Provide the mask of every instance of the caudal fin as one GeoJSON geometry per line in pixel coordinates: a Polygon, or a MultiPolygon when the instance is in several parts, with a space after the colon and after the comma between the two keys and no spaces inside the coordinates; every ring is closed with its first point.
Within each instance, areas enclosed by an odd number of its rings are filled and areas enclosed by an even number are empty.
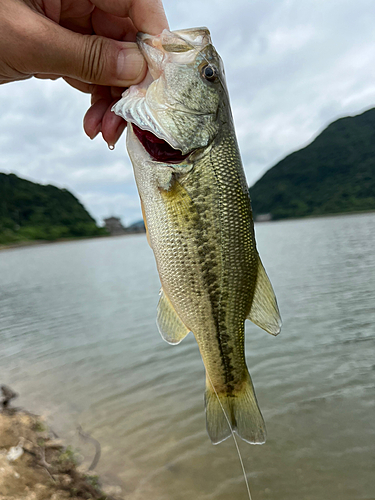
{"type": "Polygon", "coordinates": [[[205,395],[206,411],[206,421],[207,431],[213,444],[217,444],[228,438],[232,434],[231,430],[235,431],[243,440],[253,444],[263,444],[266,439],[266,433],[265,424],[257,402],[252,383],[249,375],[243,386],[242,390],[228,394],[216,393],[208,377],[206,379],[206,391],[205,395]]]}

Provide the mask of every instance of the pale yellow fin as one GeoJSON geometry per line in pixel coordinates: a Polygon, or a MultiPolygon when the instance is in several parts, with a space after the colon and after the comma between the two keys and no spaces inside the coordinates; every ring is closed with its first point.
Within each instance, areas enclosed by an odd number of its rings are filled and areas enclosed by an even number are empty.
{"type": "Polygon", "coordinates": [[[143,219],[145,227],[147,240],[150,247],[152,248],[151,241],[150,243],[150,238],[147,223],[146,216],[144,206],[142,199],[140,199],[141,203],[141,207],[143,219]]]}
{"type": "Polygon", "coordinates": [[[261,261],[258,256],[258,269],[256,285],[252,304],[250,312],[247,318],[264,330],[273,335],[276,335],[280,332],[282,323],[276,298],[271,284],[261,261]]]}
{"type": "Polygon", "coordinates": [[[206,421],[207,431],[213,444],[217,444],[230,437],[233,431],[237,433],[239,437],[248,442],[254,444],[263,444],[266,439],[266,433],[265,424],[258,405],[251,380],[248,374],[248,379],[244,382],[242,390],[229,394],[217,393],[213,388],[209,378],[206,378],[206,391],[205,395],[206,411],[206,421]]]}
{"type": "Polygon", "coordinates": [[[162,288],[160,292],[160,297],[157,310],[157,325],[162,338],[167,342],[171,344],[178,344],[183,340],[190,331],[183,323],[177,314],[168,298],[162,288]]]}

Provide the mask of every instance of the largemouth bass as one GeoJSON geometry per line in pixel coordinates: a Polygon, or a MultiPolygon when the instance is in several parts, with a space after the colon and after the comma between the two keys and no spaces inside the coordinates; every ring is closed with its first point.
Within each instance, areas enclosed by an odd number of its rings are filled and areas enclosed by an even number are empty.
{"type": "Polygon", "coordinates": [[[274,336],[280,332],[281,322],[275,295],[256,248],[250,199],[234,128],[222,61],[212,44],[209,32],[205,27],[171,32],[165,29],[158,37],[138,33],[137,44],[148,62],[149,73],[144,82],[127,90],[113,110],[128,122],[127,147],[133,165],[149,242],[154,253],[162,286],[157,315],[158,328],[165,341],[177,345],[190,331],[195,335],[206,370],[206,388],[205,397],[207,430],[213,444],[219,443],[235,432],[249,443],[264,443],[266,435],[264,420],[259,409],[245,359],[244,340],[244,323],[247,318],[274,336]]]}

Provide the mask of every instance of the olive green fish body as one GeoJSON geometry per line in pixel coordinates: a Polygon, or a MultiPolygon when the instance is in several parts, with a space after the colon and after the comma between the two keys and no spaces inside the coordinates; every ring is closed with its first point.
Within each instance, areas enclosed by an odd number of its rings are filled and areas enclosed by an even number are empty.
{"type": "MultiPolygon", "coordinates": [[[[163,339],[177,345],[191,330],[196,338],[207,373],[206,398],[207,429],[212,441],[218,443],[235,431],[245,440],[254,443],[262,443],[265,439],[265,427],[256,399],[245,359],[244,338],[244,322],[247,317],[271,333],[277,334],[281,326],[276,301],[256,249],[250,200],[234,130],[226,88],[212,86],[200,88],[201,73],[196,74],[207,60],[216,62],[215,71],[220,71],[220,62],[214,49],[206,44],[183,73],[185,85],[186,75],[193,74],[188,90],[196,97],[186,103],[186,90],[180,91],[178,81],[173,100],[174,109],[184,110],[190,121],[186,129],[188,135],[195,124],[202,137],[200,147],[194,147],[188,157],[177,163],[154,161],[144,150],[149,146],[153,152],[155,146],[140,142],[134,128],[129,125],[128,150],[133,164],[150,244],[154,252],[162,287],[157,320],[163,339]],[[203,120],[198,113],[200,99],[206,110],[203,120]]],[[[159,105],[150,90],[146,94],[139,108],[125,116],[135,124],[153,132],[158,138],[162,135],[169,144],[180,141],[182,154],[188,141],[182,131],[182,139],[176,132],[185,116],[169,110],[163,100],[159,105]],[[164,115],[169,112],[169,122],[164,115]]],[[[181,75],[181,68],[171,67],[169,73],[172,82],[181,75]]],[[[188,48],[193,37],[186,36],[186,32],[177,32],[183,40],[187,37],[188,48]]],[[[173,86],[169,81],[169,92],[173,94],[173,86]]],[[[161,80],[160,76],[152,85],[157,86],[161,80]]],[[[125,108],[130,108],[128,96],[125,108]]],[[[210,79],[212,74],[203,67],[210,79]]],[[[159,43],[152,37],[154,47],[159,43]]]]}
{"type": "Polygon", "coordinates": [[[193,332],[198,342],[205,364],[218,391],[227,391],[242,382],[246,367],[244,355],[244,321],[249,312],[255,285],[257,269],[257,259],[251,214],[251,207],[246,184],[238,173],[239,163],[236,140],[227,134],[225,139],[194,165],[194,171],[186,175],[177,175],[168,191],[156,187],[150,204],[142,197],[152,246],[154,250],[163,289],[181,319],[188,329],[193,332]],[[155,196],[160,196],[160,203],[155,204],[155,196]]]}

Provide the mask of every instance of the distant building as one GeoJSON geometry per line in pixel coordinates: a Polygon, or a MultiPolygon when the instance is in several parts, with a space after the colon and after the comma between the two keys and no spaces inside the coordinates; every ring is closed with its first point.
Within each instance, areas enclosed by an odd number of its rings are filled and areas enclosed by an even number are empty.
{"type": "Polygon", "coordinates": [[[104,220],[104,226],[110,234],[112,236],[116,236],[126,234],[126,230],[122,224],[120,218],[116,217],[110,217],[105,219],[104,220]]]}
{"type": "Polygon", "coordinates": [[[270,213],[266,213],[264,214],[260,214],[255,217],[255,222],[267,222],[272,220],[272,214],[270,213]]]}

